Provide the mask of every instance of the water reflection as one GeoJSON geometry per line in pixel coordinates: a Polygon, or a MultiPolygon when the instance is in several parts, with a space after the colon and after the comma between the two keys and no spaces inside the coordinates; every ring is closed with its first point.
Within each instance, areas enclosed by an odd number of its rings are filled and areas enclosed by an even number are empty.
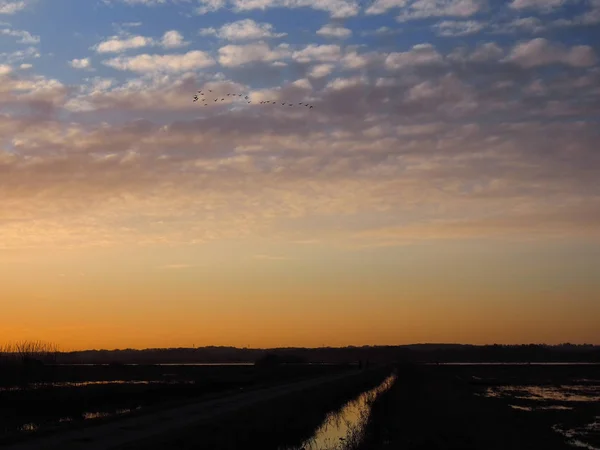
{"type": "Polygon", "coordinates": [[[34,423],[26,423],[21,426],[20,429],[21,432],[34,432],[38,430],[39,429],[39,425],[34,423]]]}
{"type": "Polygon", "coordinates": [[[141,407],[137,407],[133,409],[126,408],[128,409],[119,409],[113,412],[87,412],[82,415],[85,420],[90,420],[95,419],[111,417],[130,413],[137,410],[141,410],[141,407]]]}
{"type": "Polygon", "coordinates": [[[171,380],[164,379],[162,380],[110,380],[88,381],[67,382],[69,381],[60,382],[34,383],[29,384],[25,387],[16,386],[6,387],[0,387],[0,392],[41,389],[52,387],[54,388],[59,387],[83,387],[97,385],[139,385],[162,384],[193,384],[195,381],[171,380]]]}
{"type": "Polygon", "coordinates": [[[134,408],[124,408],[109,412],[95,411],[97,412],[86,412],[78,416],[64,417],[54,421],[39,423],[32,422],[23,424],[17,427],[18,432],[27,433],[32,433],[38,431],[43,428],[44,429],[53,428],[58,425],[69,423],[82,419],[87,421],[124,415],[141,410],[141,405],[134,408]]]}
{"type": "Polygon", "coordinates": [[[360,438],[361,432],[369,417],[372,402],[379,395],[391,387],[396,378],[396,375],[391,375],[382,383],[374,389],[363,393],[359,396],[345,405],[339,410],[334,412],[330,412],[324,421],[311,438],[304,442],[300,446],[287,449],[289,450],[296,450],[300,449],[309,450],[334,450],[343,449],[348,443],[360,438]]]}
{"type": "Polygon", "coordinates": [[[584,448],[588,450],[600,450],[600,448],[594,445],[589,442],[589,436],[591,435],[600,433],[600,416],[597,416],[594,422],[577,428],[569,428],[571,429],[564,428],[559,425],[553,425],[553,430],[564,436],[569,444],[575,447],[584,448]]]}
{"type": "MultiPolygon", "coordinates": [[[[541,411],[562,411],[565,415],[556,416],[558,422],[569,423],[574,423],[573,418],[577,417],[581,409],[600,401],[600,385],[584,385],[576,384],[574,385],[548,386],[500,386],[488,388],[485,392],[485,397],[506,398],[511,400],[510,407],[515,410],[524,411],[535,414],[541,411]],[[511,404],[513,402],[524,404],[511,404]]],[[[596,417],[594,422],[577,427],[556,424],[552,427],[554,431],[564,436],[568,444],[572,446],[589,450],[600,450],[600,417],[596,417]]],[[[579,422],[579,419],[575,419],[575,423],[579,422]]],[[[577,381],[582,382],[583,378],[577,381]]]]}
{"type": "Polygon", "coordinates": [[[543,386],[503,386],[488,388],[485,394],[488,397],[509,397],[522,400],[545,401],[580,402],[593,402],[600,401],[600,386],[578,385],[570,385],[568,386],[553,387],[543,386]]]}

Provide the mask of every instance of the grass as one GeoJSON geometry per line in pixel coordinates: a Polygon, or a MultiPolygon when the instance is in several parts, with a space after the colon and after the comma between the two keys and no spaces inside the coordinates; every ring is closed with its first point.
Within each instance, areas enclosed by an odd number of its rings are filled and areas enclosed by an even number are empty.
{"type": "Polygon", "coordinates": [[[43,368],[48,365],[54,364],[59,353],[59,349],[57,345],[51,343],[40,341],[18,341],[18,342],[0,345],[0,386],[14,385],[16,384],[24,386],[39,379],[41,373],[48,373],[49,371],[43,368]]]}

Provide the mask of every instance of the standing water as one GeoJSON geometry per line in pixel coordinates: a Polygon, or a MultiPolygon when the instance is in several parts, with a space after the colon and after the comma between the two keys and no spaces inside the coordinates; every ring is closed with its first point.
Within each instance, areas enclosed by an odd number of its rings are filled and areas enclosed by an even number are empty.
{"type": "Polygon", "coordinates": [[[385,379],[380,385],[373,389],[362,393],[356,398],[345,404],[340,410],[334,411],[329,413],[324,421],[316,431],[312,437],[298,446],[288,448],[288,450],[340,450],[346,448],[349,443],[360,436],[362,431],[368,420],[373,400],[391,387],[396,378],[395,374],[385,379]]]}

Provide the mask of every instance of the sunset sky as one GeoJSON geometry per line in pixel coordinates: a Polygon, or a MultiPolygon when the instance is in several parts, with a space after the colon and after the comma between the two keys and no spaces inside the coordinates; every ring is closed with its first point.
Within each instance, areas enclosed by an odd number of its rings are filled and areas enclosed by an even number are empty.
{"type": "Polygon", "coordinates": [[[59,344],[62,349],[230,345],[251,347],[392,344],[423,342],[500,343],[600,343],[600,0],[0,0],[0,343],[35,338],[59,344]],[[226,100],[193,103],[192,97],[201,89],[226,100]]]}

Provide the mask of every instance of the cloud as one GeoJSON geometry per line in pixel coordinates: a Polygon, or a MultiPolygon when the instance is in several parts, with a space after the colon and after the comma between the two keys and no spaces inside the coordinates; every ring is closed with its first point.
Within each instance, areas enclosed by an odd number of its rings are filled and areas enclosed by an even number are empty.
{"type": "Polygon", "coordinates": [[[410,67],[429,65],[437,65],[443,63],[443,56],[430,44],[419,44],[412,47],[412,49],[406,52],[392,52],[386,57],[385,62],[386,67],[391,70],[397,70],[410,67]]]}
{"type": "Polygon", "coordinates": [[[508,22],[492,24],[491,31],[494,33],[506,34],[523,33],[537,33],[542,32],[549,28],[550,24],[543,22],[539,17],[525,17],[514,19],[508,22]]]}
{"type": "Polygon", "coordinates": [[[222,26],[218,29],[212,28],[205,28],[200,30],[200,34],[205,36],[210,35],[214,35],[222,39],[232,41],[241,41],[254,40],[283,37],[287,35],[287,33],[275,33],[272,25],[267,23],[258,23],[251,19],[243,19],[236,22],[229,23],[222,26]]]}
{"type": "Polygon", "coordinates": [[[225,7],[226,3],[226,0],[199,0],[200,6],[195,9],[196,14],[201,15],[207,14],[207,13],[216,11],[220,9],[225,7]]]}
{"type": "Polygon", "coordinates": [[[255,62],[271,62],[288,57],[290,54],[289,50],[284,46],[279,46],[272,48],[267,44],[262,41],[257,43],[238,45],[229,45],[219,48],[219,55],[218,60],[220,65],[227,67],[236,67],[255,62]]]}
{"type": "Polygon", "coordinates": [[[139,245],[194,244],[233,237],[262,236],[291,242],[319,236],[333,243],[359,242],[363,245],[396,245],[408,240],[439,239],[521,235],[536,238],[594,235],[600,218],[597,200],[588,189],[595,185],[593,170],[586,176],[575,168],[586,159],[566,147],[575,132],[579,137],[579,148],[591,154],[597,131],[593,124],[546,125],[531,123],[490,125],[486,127],[458,126],[449,123],[409,124],[397,130],[380,123],[381,131],[364,135],[372,125],[336,127],[336,132],[319,135],[316,128],[296,139],[294,133],[301,130],[296,119],[270,117],[243,128],[235,115],[231,115],[230,133],[222,133],[222,118],[171,123],[168,127],[146,121],[88,126],[45,122],[24,133],[23,123],[0,116],[0,133],[11,133],[17,153],[0,159],[6,192],[2,212],[0,248],[105,246],[128,242],[139,245]],[[264,149],[234,156],[224,149],[237,146],[261,145],[264,149]],[[375,219],[371,223],[350,222],[340,231],[339,217],[360,217],[368,214],[375,219]],[[47,152],[35,158],[37,148],[62,149],[62,153],[47,152]],[[277,134],[264,134],[274,119],[277,134]],[[133,148],[138,149],[135,164],[128,163],[133,148]],[[321,221],[322,217],[335,217],[335,221],[321,221]],[[173,152],[172,148],[185,148],[186,152],[173,152]],[[399,131],[401,139],[391,139],[399,131]],[[282,130],[286,123],[295,127],[282,130]]]}
{"type": "Polygon", "coordinates": [[[154,45],[154,39],[142,36],[131,36],[122,38],[118,36],[114,36],[93,47],[97,53],[120,53],[128,50],[141,48],[154,45]]]}
{"type": "Polygon", "coordinates": [[[138,5],[150,6],[165,5],[168,3],[167,0],[103,0],[105,4],[109,4],[117,2],[121,2],[131,6],[138,5]]]}
{"type": "Polygon", "coordinates": [[[425,19],[437,17],[456,17],[465,18],[473,16],[485,10],[488,5],[487,0],[415,0],[401,12],[397,19],[400,23],[410,20],[421,19],[425,19]]]}
{"type": "Polygon", "coordinates": [[[0,14],[10,15],[14,14],[23,10],[27,7],[27,3],[23,0],[0,0],[0,14]]]}
{"type": "Polygon", "coordinates": [[[343,56],[341,62],[342,67],[347,70],[358,70],[367,68],[371,67],[380,66],[384,62],[387,55],[382,53],[373,52],[367,53],[360,53],[354,51],[348,52],[343,56]]]}
{"type": "Polygon", "coordinates": [[[322,78],[327,76],[331,73],[332,73],[335,68],[335,65],[331,64],[318,64],[314,66],[309,70],[308,75],[313,78],[322,78]]]}
{"type": "MultiPolygon", "coordinates": [[[[17,108],[25,106],[29,108],[28,114],[32,115],[32,120],[35,122],[51,116],[61,107],[64,105],[69,93],[69,88],[56,79],[48,78],[38,75],[29,75],[25,72],[14,72],[10,66],[6,65],[0,65],[0,102],[8,108],[15,107],[17,108]]],[[[0,143],[3,139],[0,135],[0,143]]]]}
{"type": "Polygon", "coordinates": [[[113,36],[91,48],[98,53],[121,53],[132,50],[148,47],[161,47],[167,49],[174,49],[188,46],[189,42],[185,41],[183,36],[178,30],[170,30],[165,32],[160,39],[156,39],[149,37],[138,35],[134,35],[124,32],[117,36],[113,36]]]}
{"type": "Polygon", "coordinates": [[[320,62],[333,62],[338,61],[341,57],[342,51],[340,45],[322,45],[310,44],[301,50],[293,52],[292,57],[295,60],[301,63],[305,63],[317,61],[320,62]]]}
{"type": "Polygon", "coordinates": [[[393,29],[389,27],[386,26],[382,26],[374,30],[366,30],[362,32],[361,33],[362,36],[387,36],[401,33],[401,29],[393,29]]]}
{"type": "Polygon", "coordinates": [[[549,13],[569,3],[573,3],[573,0],[514,0],[508,5],[515,10],[534,9],[541,13],[549,13]]]}
{"type": "Polygon", "coordinates": [[[381,14],[387,12],[389,9],[405,7],[409,2],[409,0],[375,0],[367,9],[366,7],[365,13],[370,15],[377,14],[381,14]]]}
{"type": "Polygon", "coordinates": [[[332,38],[345,39],[349,38],[352,34],[351,30],[342,26],[335,24],[327,24],[317,30],[316,34],[326,37],[332,38]]]}
{"type": "Polygon", "coordinates": [[[346,89],[367,84],[366,78],[361,76],[354,76],[356,77],[344,78],[336,78],[330,81],[327,85],[327,89],[335,91],[346,90],[346,89]]]}
{"type": "Polygon", "coordinates": [[[172,30],[165,32],[163,36],[161,41],[161,45],[163,48],[170,49],[183,47],[189,45],[189,42],[185,42],[183,37],[181,33],[176,30],[172,30]]]}
{"type": "Polygon", "coordinates": [[[196,14],[202,15],[220,10],[220,9],[230,7],[233,12],[238,13],[243,13],[248,11],[259,10],[264,11],[270,8],[287,8],[291,9],[304,8],[311,8],[316,10],[328,12],[332,18],[346,18],[358,15],[360,8],[358,2],[351,0],[229,0],[199,0],[200,6],[195,9],[196,14]]]}
{"type": "Polygon", "coordinates": [[[23,30],[16,30],[8,28],[3,28],[5,29],[0,29],[0,35],[10,36],[19,38],[17,42],[23,44],[38,44],[40,41],[40,37],[36,35],[32,35],[30,32],[23,30]]]}
{"type": "Polygon", "coordinates": [[[26,47],[26,49],[9,52],[0,53],[0,61],[4,61],[11,64],[17,62],[29,59],[39,58],[41,55],[39,51],[36,47],[31,47],[26,47]]]}
{"type": "Polygon", "coordinates": [[[579,45],[568,47],[559,43],[553,43],[544,38],[537,38],[530,41],[520,43],[516,45],[508,56],[507,60],[526,68],[530,68],[554,64],[563,64],[575,67],[589,67],[595,65],[598,60],[596,53],[592,47],[585,45],[579,45]]]}
{"type": "Polygon", "coordinates": [[[480,32],[486,27],[486,23],[470,20],[472,21],[443,21],[435,25],[434,28],[438,30],[438,35],[445,36],[465,36],[475,34],[480,32]]]}
{"type": "Polygon", "coordinates": [[[214,59],[206,53],[201,51],[190,51],[184,54],[155,55],[145,54],[139,55],[132,57],[124,57],[122,56],[103,61],[104,65],[123,71],[131,71],[140,73],[161,72],[182,72],[201,69],[209,67],[215,64],[214,59]]]}
{"type": "MultiPolygon", "coordinates": [[[[600,71],[593,46],[582,35],[576,45],[561,38],[530,40],[538,25],[554,31],[556,16],[522,15],[503,4],[504,16],[484,16],[485,8],[471,15],[473,2],[465,2],[462,13],[455,2],[433,2],[447,17],[427,9],[422,2],[408,1],[389,10],[394,16],[418,12],[429,21],[370,31],[378,37],[402,31],[404,39],[371,38],[358,45],[321,45],[323,35],[295,34],[289,45],[270,42],[283,22],[263,23],[245,20],[217,26],[208,33],[225,39],[216,49],[163,52],[164,46],[184,44],[183,36],[174,30],[165,40],[165,28],[148,40],[139,55],[124,53],[132,35],[116,31],[114,50],[101,53],[104,70],[85,74],[75,85],[44,74],[45,64],[26,71],[38,51],[34,46],[7,50],[0,58],[0,171],[3,185],[0,212],[0,248],[7,249],[134,245],[197,245],[219,239],[264,238],[282,243],[316,241],[337,245],[394,245],[426,239],[512,239],[597,238],[600,159],[596,150],[600,134],[596,119],[600,113],[600,71]],[[201,88],[227,100],[206,106],[190,98],[201,88]],[[435,34],[467,36],[484,24],[478,39],[446,39],[433,45],[435,34]],[[232,92],[248,94],[251,104],[225,96],[232,92]],[[520,34],[493,39],[502,26],[520,34]]],[[[290,1],[292,8],[335,8],[335,2],[290,1]]],[[[235,4],[248,11],[275,7],[282,2],[235,4]]],[[[67,56],[74,66],[88,66],[90,59],[74,53],[67,56]]],[[[325,18],[312,30],[343,27],[342,23],[325,18]]],[[[591,3],[576,10],[570,20],[590,11],[591,3]]],[[[185,9],[203,5],[197,1],[178,3],[185,9]]],[[[379,9],[394,2],[377,2],[379,9]]],[[[52,51],[52,40],[43,43],[52,51]]]]}
{"type": "MultiPolygon", "coordinates": [[[[122,83],[117,83],[114,79],[98,77],[90,79],[88,85],[79,90],[78,95],[71,98],[65,106],[68,110],[76,112],[105,111],[156,111],[172,112],[183,111],[190,112],[198,109],[198,104],[191,102],[191,95],[196,89],[197,79],[194,73],[157,73],[149,72],[138,78],[134,78],[122,83]]],[[[241,93],[249,91],[247,86],[228,81],[214,82],[202,82],[203,89],[210,89],[219,94],[233,91],[241,93]]]]}
{"type": "Polygon", "coordinates": [[[74,59],[70,61],[69,60],[69,65],[74,68],[77,69],[90,69],[91,67],[91,62],[89,58],[84,58],[82,59],[74,59]]]}

